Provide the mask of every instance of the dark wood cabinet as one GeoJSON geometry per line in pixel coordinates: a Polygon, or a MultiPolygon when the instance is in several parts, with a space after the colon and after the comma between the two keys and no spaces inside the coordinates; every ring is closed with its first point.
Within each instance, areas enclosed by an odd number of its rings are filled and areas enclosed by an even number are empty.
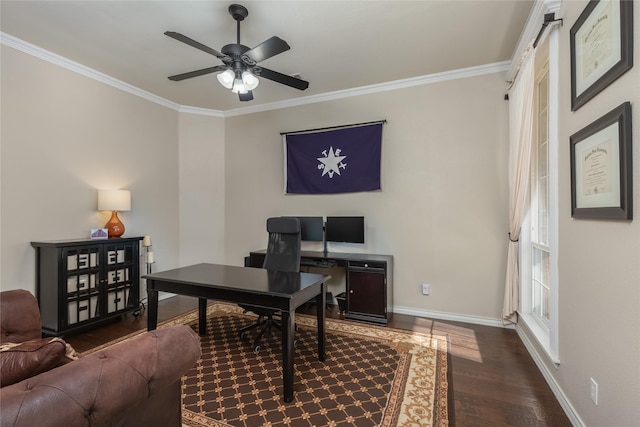
{"type": "MultiPolygon", "coordinates": [[[[393,257],[389,255],[384,255],[353,253],[347,253],[312,251],[301,251],[301,266],[319,268],[344,267],[346,274],[345,284],[346,288],[344,317],[349,319],[385,325],[387,324],[391,314],[393,299],[393,288],[392,284],[393,272],[393,257]]],[[[245,266],[261,267],[264,261],[265,250],[251,252],[245,260],[245,266]]]]}
{"type": "Polygon", "coordinates": [[[345,318],[383,323],[387,323],[387,304],[388,290],[386,280],[386,262],[379,262],[349,261],[347,267],[346,274],[346,303],[345,318]]]}
{"type": "Polygon", "coordinates": [[[88,329],[113,318],[139,309],[140,247],[141,237],[132,237],[103,240],[94,240],[90,239],[35,242],[30,243],[36,249],[36,296],[39,302],[44,335],[62,336],[69,335],[88,329]]]}

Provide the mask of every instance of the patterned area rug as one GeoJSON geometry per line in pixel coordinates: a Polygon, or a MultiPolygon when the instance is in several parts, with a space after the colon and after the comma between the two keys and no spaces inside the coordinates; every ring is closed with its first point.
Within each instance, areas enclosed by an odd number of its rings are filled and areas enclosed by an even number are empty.
{"type": "MultiPolygon", "coordinates": [[[[191,427],[323,426],[337,427],[342,426],[447,426],[447,337],[417,334],[395,329],[332,319],[326,319],[326,363],[317,360],[316,318],[297,314],[296,321],[299,328],[296,334],[294,401],[286,404],[282,399],[282,375],[279,333],[266,334],[259,352],[254,352],[251,340],[240,340],[238,330],[256,321],[256,317],[245,313],[236,305],[213,303],[208,308],[207,336],[202,338],[203,356],[183,379],[183,425],[191,427]]],[[[197,314],[193,312],[171,322],[197,324],[197,314]]]]}
{"type": "MultiPolygon", "coordinates": [[[[264,336],[259,353],[254,351],[251,336],[241,341],[238,330],[256,321],[256,315],[246,314],[237,305],[215,302],[208,305],[207,337],[201,337],[203,356],[182,379],[183,427],[266,427],[287,426],[294,427],[315,426],[319,427],[368,426],[384,427],[407,426],[415,427],[448,426],[447,340],[445,336],[425,335],[402,330],[326,318],[326,362],[320,362],[317,357],[316,316],[297,314],[294,390],[294,401],[286,404],[282,399],[282,377],[280,335],[278,330],[264,336]]],[[[186,323],[197,330],[198,316],[197,309],[160,323],[159,327],[186,323]]],[[[129,339],[141,332],[136,332],[85,353],[91,353],[114,343],[129,339]]]]}

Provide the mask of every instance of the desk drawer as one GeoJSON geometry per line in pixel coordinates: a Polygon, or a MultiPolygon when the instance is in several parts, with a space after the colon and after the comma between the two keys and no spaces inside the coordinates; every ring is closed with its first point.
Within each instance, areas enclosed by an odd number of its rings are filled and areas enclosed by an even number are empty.
{"type": "Polygon", "coordinates": [[[384,272],[386,268],[386,263],[382,262],[370,261],[348,261],[348,269],[351,271],[369,271],[384,272]]]}

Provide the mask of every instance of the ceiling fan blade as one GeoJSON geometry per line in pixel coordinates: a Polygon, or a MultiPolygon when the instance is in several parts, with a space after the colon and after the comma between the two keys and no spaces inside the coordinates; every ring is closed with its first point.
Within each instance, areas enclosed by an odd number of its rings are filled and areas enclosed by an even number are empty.
{"type": "Polygon", "coordinates": [[[190,38],[179,33],[170,31],[166,31],[164,34],[174,39],[182,42],[193,47],[215,56],[223,60],[223,61],[231,59],[229,57],[209,47],[190,38]]]}
{"type": "Polygon", "coordinates": [[[255,63],[250,65],[263,61],[271,57],[290,49],[290,46],[283,40],[276,36],[273,36],[252,49],[244,53],[243,58],[246,56],[255,63]]]}
{"type": "Polygon", "coordinates": [[[304,90],[308,88],[309,84],[307,81],[280,73],[263,67],[257,67],[256,68],[256,74],[259,76],[300,90],[304,90]],[[261,70],[258,74],[258,68],[261,70]]]}
{"type": "Polygon", "coordinates": [[[243,93],[238,93],[240,102],[241,101],[250,101],[254,99],[253,96],[252,91],[247,91],[246,93],[242,94],[243,93]]]}
{"type": "Polygon", "coordinates": [[[212,73],[219,71],[223,71],[228,68],[225,64],[217,66],[206,68],[185,73],[172,76],[168,77],[171,81],[179,81],[195,77],[212,73]]]}

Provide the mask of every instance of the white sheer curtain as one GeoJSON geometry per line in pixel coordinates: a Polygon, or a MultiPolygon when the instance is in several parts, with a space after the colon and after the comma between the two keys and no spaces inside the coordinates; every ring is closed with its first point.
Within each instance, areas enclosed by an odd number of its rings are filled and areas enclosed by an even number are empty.
{"type": "Polygon", "coordinates": [[[509,185],[509,234],[507,266],[503,311],[503,322],[515,323],[519,302],[519,269],[518,264],[520,228],[529,204],[529,192],[531,149],[533,134],[533,103],[535,64],[535,49],[530,45],[524,53],[514,82],[509,92],[509,185]]]}

